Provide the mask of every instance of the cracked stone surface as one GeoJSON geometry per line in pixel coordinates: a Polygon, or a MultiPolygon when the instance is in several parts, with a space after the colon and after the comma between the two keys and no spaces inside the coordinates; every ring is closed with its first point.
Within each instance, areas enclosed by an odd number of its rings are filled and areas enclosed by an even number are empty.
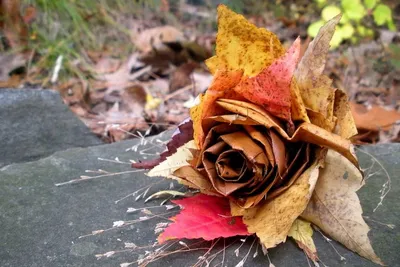
{"type": "MultiPolygon", "coordinates": [[[[15,158],[13,162],[4,163],[0,171],[0,266],[4,267],[13,266],[117,266],[124,262],[135,262],[144,251],[122,253],[98,260],[94,255],[124,249],[124,242],[130,242],[140,246],[152,245],[156,239],[154,232],[155,224],[167,221],[159,218],[124,227],[116,228],[98,235],[78,238],[95,230],[111,228],[114,221],[125,221],[137,219],[144,214],[139,213],[129,214],[125,211],[130,207],[138,208],[159,205],[162,200],[157,200],[146,202],[141,198],[135,202],[135,197],[130,196],[117,203],[115,201],[123,198],[133,192],[156,182],[162,181],[150,188],[148,195],[159,190],[169,189],[170,181],[146,177],[142,171],[131,170],[130,165],[112,162],[116,157],[123,162],[127,162],[131,159],[138,160],[160,150],[160,141],[169,139],[171,131],[145,140],[129,140],[112,144],[102,145],[80,142],[63,149],[50,147],[40,150],[40,158],[15,158]],[[85,170],[100,170],[112,173],[125,172],[119,175],[99,178],[61,186],[54,186],[84,175],[92,176],[97,174],[85,170]]],[[[400,144],[394,144],[362,147],[358,154],[362,168],[372,167],[366,172],[366,185],[358,193],[371,231],[369,235],[376,252],[388,266],[400,266],[400,228],[400,182],[398,174],[400,170],[400,144]],[[379,161],[391,177],[391,188],[381,206],[373,212],[380,200],[380,191],[387,180],[387,176],[375,159],[379,161]]],[[[320,258],[326,266],[377,266],[358,256],[335,242],[328,243],[317,231],[314,236],[320,258]],[[341,260],[334,248],[346,259],[341,260]]],[[[235,266],[251,248],[248,258],[244,266],[268,266],[268,258],[263,256],[259,247],[257,258],[253,258],[257,245],[251,247],[253,239],[249,238],[241,248],[237,258],[234,251],[242,244],[239,237],[226,240],[226,245],[235,242],[226,250],[224,266],[235,266]]],[[[306,256],[289,237],[288,241],[269,251],[269,256],[274,266],[308,266],[306,256]]],[[[155,262],[149,266],[192,266],[205,251],[195,251],[172,255],[155,262]]],[[[34,138],[30,138],[25,145],[29,150],[29,155],[36,155],[36,138],[40,138],[40,130],[34,138]]],[[[37,124],[25,122],[23,130],[29,132],[31,126],[39,130],[44,121],[34,120],[37,124]]],[[[9,141],[4,143],[2,149],[9,151],[20,144],[9,141]]],[[[70,119],[72,125],[59,129],[59,134],[53,133],[55,138],[74,125],[75,121],[70,119]]],[[[64,140],[74,140],[78,137],[76,133],[70,133],[74,136],[60,138],[64,140]]],[[[211,265],[215,265],[222,261],[222,252],[211,265]]],[[[214,247],[214,253],[223,248],[223,242],[214,247]]],[[[156,213],[166,212],[161,208],[152,211],[156,213]]],[[[53,124],[62,119],[52,118],[53,124]]],[[[84,131],[80,131],[85,138],[89,138],[84,131]]],[[[136,262],[130,266],[139,266],[136,262]]],[[[155,248],[148,248],[149,252],[155,248]]]]}

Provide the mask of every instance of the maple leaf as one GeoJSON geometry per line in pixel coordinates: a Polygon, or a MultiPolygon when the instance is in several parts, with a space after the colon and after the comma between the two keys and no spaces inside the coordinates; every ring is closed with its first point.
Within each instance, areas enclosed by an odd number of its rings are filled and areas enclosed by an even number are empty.
{"type": "Polygon", "coordinates": [[[251,78],[245,79],[234,88],[234,90],[251,102],[260,105],[273,115],[291,122],[291,94],[290,89],[293,73],[298,62],[300,50],[300,40],[298,37],[285,55],[275,61],[269,66],[263,70],[256,76],[251,78]]]}
{"type": "Polygon", "coordinates": [[[192,119],[188,118],[178,125],[177,130],[173,134],[170,141],[167,143],[167,147],[166,151],[162,152],[158,158],[151,160],[134,163],[132,163],[132,168],[146,169],[150,169],[154,167],[164,161],[170,156],[176,152],[178,148],[193,139],[193,124],[192,119]]]}
{"type": "Polygon", "coordinates": [[[306,254],[310,259],[314,261],[314,262],[318,260],[317,252],[313,239],[312,240],[313,231],[310,223],[300,219],[296,219],[291,227],[290,232],[289,230],[288,236],[292,237],[296,242],[301,249],[303,249],[306,254]]]}
{"type": "Polygon", "coordinates": [[[250,235],[247,230],[246,225],[244,225],[241,218],[231,216],[229,200],[225,198],[200,194],[195,195],[195,196],[179,200],[171,201],[174,203],[179,205],[183,208],[179,214],[171,218],[173,222],[165,229],[163,233],[158,236],[159,244],[171,239],[180,239],[184,238],[191,239],[201,238],[205,240],[212,240],[221,237],[243,236],[250,235]]]}
{"type": "Polygon", "coordinates": [[[251,77],[256,75],[268,66],[276,59],[283,55],[285,51],[278,38],[275,34],[263,28],[258,28],[249,22],[241,15],[235,13],[224,5],[220,4],[217,9],[218,15],[218,33],[216,39],[216,55],[205,62],[213,75],[218,70],[233,71],[242,70],[245,76],[251,77]]]}
{"type": "Polygon", "coordinates": [[[369,259],[375,263],[383,265],[382,261],[375,254],[369,240],[368,235],[369,228],[362,217],[362,209],[356,192],[363,184],[362,176],[358,169],[348,162],[339,154],[329,149],[325,162],[325,166],[322,170],[314,191],[314,193],[307,207],[301,216],[317,226],[330,236],[344,245],[351,250],[356,252],[362,256],[369,259]]]}

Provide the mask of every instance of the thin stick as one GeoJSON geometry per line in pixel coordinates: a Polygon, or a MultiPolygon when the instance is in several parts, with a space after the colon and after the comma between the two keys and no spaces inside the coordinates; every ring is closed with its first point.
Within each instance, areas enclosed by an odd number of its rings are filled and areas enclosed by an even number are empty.
{"type": "Polygon", "coordinates": [[[76,183],[82,181],[91,180],[103,177],[108,177],[125,174],[131,173],[144,172],[144,170],[135,170],[131,171],[128,171],[113,173],[101,175],[89,177],[79,178],[71,180],[66,182],[60,183],[55,184],[55,186],[61,186],[63,185],[76,183]]]}
{"type": "Polygon", "coordinates": [[[174,92],[167,95],[164,99],[164,101],[166,101],[180,94],[193,88],[193,86],[194,85],[190,84],[186,86],[177,90],[174,92]]]}

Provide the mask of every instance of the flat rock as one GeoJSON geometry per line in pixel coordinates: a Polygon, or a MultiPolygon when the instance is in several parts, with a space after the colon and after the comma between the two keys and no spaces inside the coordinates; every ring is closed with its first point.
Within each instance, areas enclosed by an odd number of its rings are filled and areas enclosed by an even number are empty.
{"type": "MultiPolygon", "coordinates": [[[[86,148],[74,148],[57,152],[48,157],[32,162],[14,164],[3,167],[0,172],[0,266],[119,266],[120,263],[133,262],[132,266],[138,266],[137,259],[147,251],[156,250],[151,245],[157,240],[154,230],[157,223],[168,221],[160,218],[134,223],[128,226],[112,228],[113,222],[138,220],[141,216],[149,216],[139,212],[131,214],[125,212],[130,207],[138,208],[159,205],[162,200],[155,200],[145,203],[143,198],[135,199],[151,185],[147,196],[160,190],[170,189],[170,181],[146,177],[142,171],[132,170],[129,165],[129,159],[137,160],[146,156],[150,157],[160,147],[161,141],[169,137],[169,133],[160,136],[86,148]],[[149,246],[144,249],[124,252],[97,260],[94,254],[102,254],[111,251],[123,251],[125,242],[134,243],[138,246],[149,246]],[[95,179],[59,186],[54,185],[78,178],[81,175],[105,175],[95,179]],[[102,233],[79,238],[98,229],[110,229],[102,233]],[[135,196],[128,196],[141,188],[135,196]],[[112,162],[117,158],[121,163],[112,162]]],[[[367,223],[371,228],[370,237],[376,252],[388,266],[399,266],[400,258],[400,234],[398,230],[400,223],[400,182],[398,178],[399,168],[400,144],[382,145],[362,147],[358,153],[362,167],[366,169],[366,185],[359,192],[367,223]],[[386,170],[391,177],[390,190],[377,210],[373,211],[380,201],[381,190],[389,186],[386,170]]],[[[216,265],[224,259],[224,266],[235,266],[248,254],[245,266],[268,266],[268,258],[262,255],[261,248],[254,243],[254,238],[250,237],[243,243],[238,237],[226,240],[226,254],[221,252],[224,247],[223,241],[216,245],[210,254],[220,252],[211,265],[216,265]],[[257,250],[259,255],[254,257],[257,250]]],[[[334,241],[328,242],[320,233],[315,232],[314,237],[320,258],[325,266],[377,266],[371,262],[358,256],[334,241]]],[[[270,250],[268,255],[274,266],[310,266],[304,254],[290,238],[286,243],[270,250]]],[[[173,254],[151,264],[150,266],[192,266],[198,261],[198,257],[204,254],[206,250],[198,250],[189,252],[173,254]]],[[[154,208],[152,213],[161,214],[166,213],[165,208],[154,208]]],[[[177,244],[178,248],[185,249],[184,245],[177,244]]],[[[205,243],[202,247],[209,247],[211,243],[205,243]]],[[[162,216],[169,217],[170,213],[162,216]]],[[[192,240],[185,243],[192,244],[192,240]]]]}
{"type": "Polygon", "coordinates": [[[1,144],[0,167],[13,163],[31,161],[48,156],[57,151],[63,150],[73,147],[84,147],[102,144],[104,143],[93,134],[69,109],[63,102],[57,91],[48,90],[17,89],[0,89],[0,136],[1,144]]]}

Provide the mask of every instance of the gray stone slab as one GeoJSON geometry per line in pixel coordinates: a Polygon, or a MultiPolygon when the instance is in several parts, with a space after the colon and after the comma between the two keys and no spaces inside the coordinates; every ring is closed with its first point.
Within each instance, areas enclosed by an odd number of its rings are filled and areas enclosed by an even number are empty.
{"type": "MultiPolygon", "coordinates": [[[[75,148],[55,153],[49,157],[33,162],[9,165],[0,170],[0,266],[117,266],[121,263],[135,261],[139,255],[133,252],[128,252],[97,260],[95,254],[124,249],[124,242],[132,242],[140,246],[151,245],[156,239],[154,232],[155,224],[166,220],[156,219],[109,231],[100,235],[78,238],[94,230],[110,228],[114,221],[139,219],[140,214],[126,214],[127,207],[141,207],[158,205],[162,200],[157,200],[146,203],[141,199],[137,201],[131,196],[115,205],[115,201],[137,190],[158,180],[147,177],[141,172],[103,178],[57,187],[53,184],[76,178],[83,174],[90,175],[84,171],[102,169],[110,172],[131,171],[129,165],[120,164],[99,160],[97,158],[113,159],[117,157],[123,161],[142,157],[151,150],[144,151],[142,146],[138,146],[138,152],[126,151],[127,148],[137,145],[140,140],[131,140],[118,143],[87,148],[75,148]]],[[[400,145],[392,144],[366,147],[361,148],[370,154],[359,153],[362,167],[366,168],[372,166],[372,155],[385,167],[391,176],[391,190],[383,201],[383,205],[373,212],[380,199],[380,191],[387,180],[384,172],[376,161],[367,173],[367,184],[359,193],[368,223],[372,229],[370,236],[376,252],[388,266],[400,266],[400,236],[399,231],[400,223],[399,190],[400,192],[399,169],[400,145]],[[393,230],[381,223],[396,225],[393,230]]],[[[358,256],[335,242],[328,243],[318,232],[314,236],[321,260],[328,266],[377,266],[358,256]],[[346,259],[341,260],[335,249],[346,259]]],[[[305,256],[292,240],[269,251],[269,256],[274,266],[309,266],[305,256]]],[[[192,266],[205,251],[195,251],[169,256],[149,266],[192,266]]],[[[234,252],[242,242],[237,238],[227,240],[235,243],[226,250],[224,266],[235,266],[249,250],[253,241],[250,237],[240,249],[238,258],[234,252]]],[[[253,258],[257,246],[254,245],[244,266],[268,266],[268,259],[259,251],[259,256],[253,258]]],[[[165,181],[150,189],[149,194],[169,187],[169,181],[165,181]]],[[[153,137],[147,146],[158,147],[160,137],[153,137]]],[[[222,259],[222,254],[210,266],[218,264],[222,259]]],[[[224,247],[220,244],[215,247],[214,253],[224,247]]]]}
{"type": "Polygon", "coordinates": [[[0,167],[7,165],[11,163],[31,161],[48,156],[57,151],[73,147],[86,147],[104,143],[89,131],[90,130],[77,118],[62,101],[57,91],[48,90],[17,89],[0,89],[0,142],[1,146],[0,161],[0,167]]]}

